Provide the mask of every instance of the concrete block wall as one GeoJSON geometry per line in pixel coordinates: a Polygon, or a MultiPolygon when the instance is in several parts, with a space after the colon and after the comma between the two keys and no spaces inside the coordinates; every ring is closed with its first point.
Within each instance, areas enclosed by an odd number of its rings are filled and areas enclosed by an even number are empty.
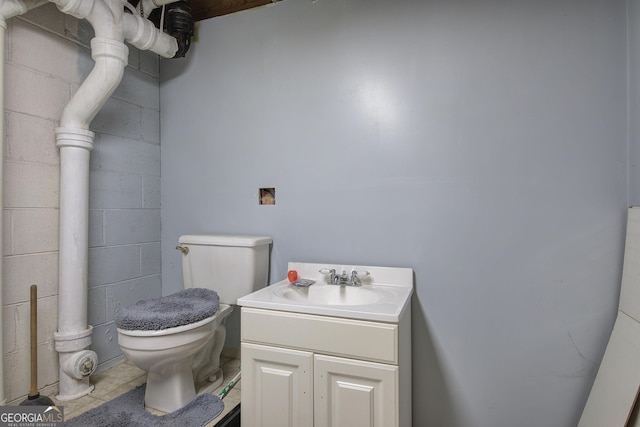
{"type": "MultiPolygon", "coordinates": [[[[29,285],[38,284],[38,333],[39,385],[42,393],[51,396],[57,394],[58,360],[52,337],[57,325],[59,177],[59,156],[54,134],[63,108],[93,67],[88,46],[94,32],[89,24],[59,12],[51,3],[8,21],[6,48],[4,187],[4,315],[5,392],[8,404],[20,402],[27,395],[29,383],[29,285]]],[[[94,326],[92,347],[98,353],[101,370],[122,360],[113,320],[118,309],[142,298],[161,296],[160,212],[159,61],[157,55],[130,47],[129,62],[122,83],[90,126],[97,136],[91,153],[89,239],[89,324],[94,326]]]]}

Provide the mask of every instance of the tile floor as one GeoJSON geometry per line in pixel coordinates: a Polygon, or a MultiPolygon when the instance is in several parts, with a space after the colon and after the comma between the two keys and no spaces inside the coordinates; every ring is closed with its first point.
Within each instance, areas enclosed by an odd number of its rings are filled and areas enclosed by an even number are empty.
{"type": "MultiPolygon", "coordinates": [[[[96,387],[91,393],[76,400],[60,402],[53,398],[55,404],[64,407],[65,419],[70,419],[98,406],[146,382],[146,373],[127,361],[125,361],[91,377],[91,381],[96,387]]],[[[235,385],[224,398],[224,411],[205,427],[212,427],[228,413],[240,403],[240,381],[235,385]]],[[[221,362],[224,377],[223,384],[212,392],[217,396],[232,378],[236,375],[240,368],[240,360],[227,358],[223,356],[221,362]]],[[[158,411],[152,411],[157,415],[163,415],[158,411]]]]}

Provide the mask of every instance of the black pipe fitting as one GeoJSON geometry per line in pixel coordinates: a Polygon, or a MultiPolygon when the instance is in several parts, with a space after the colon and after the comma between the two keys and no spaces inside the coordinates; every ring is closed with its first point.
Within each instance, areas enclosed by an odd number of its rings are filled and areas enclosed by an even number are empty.
{"type": "MultiPolygon", "coordinates": [[[[162,20],[162,8],[156,8],[149,14],[148,19],[158,28],[176,39],[178,44],[178,50],[173,58],[180,58],[185,56],[191,45],[191,40],[194,35],[195,22],[192,16],[192,10],[187,0],[183,0],[165,5],[164,29],[159,27],[162,20]]],[[[138,3],[131,2],[134,6],[138,3]]]]}
{"type": "Polygon", "coordinates": [[[178,43],[178,50],[173,58],[180,58],[185,56],[190,47],[191,39],[194,34],[194,22],[190,5],[187,1],[183,0],[166,5],[165,27],[165,31],[176,39],[178,43]]]}

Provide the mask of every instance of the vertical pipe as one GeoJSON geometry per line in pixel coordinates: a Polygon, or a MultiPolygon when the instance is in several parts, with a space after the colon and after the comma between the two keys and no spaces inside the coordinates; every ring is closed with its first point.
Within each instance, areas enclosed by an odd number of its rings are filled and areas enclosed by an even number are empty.
{"type": "MultiPolygon", "coordinates": [[[[57,144],[60,150],[60,203],[58,325],[58,330],[54,333],[55,347],[59,354],[59,400],[71,400],[92,392],[94,386],[89,383],[89,375],[95,368],[95,364],[89,373],[84,375],[76,369],[85,355],[85,350],[91,343],[92,326],[87,325],[87,310],[88,232],[89,158],[93,143],[94,133],[88,130],[68,128],[56,128],[57,144]]],[[[94,355],[90,355],[90,360],[98,360],[94,355]]]]}
{"type": "MultiPolygon", "coordinates": [[[[58,330],[54,333],[55,347],[59,354],[59,400],[73,400],[94,390],[89,381],[89,375],[94,371],[98,360],[95,352],[86,350],[91,343],[92,327],[87,324],[88,290],[88,214],[90,155],[95,135],[88,127],[91,121],[106,102],[122,79],[128,56],[128,48],[122,41],[96,36],[91,40],[92,54],[95,66],[64,109],[56,135],[57,144],[60,149],[60,204],[58,330]],[[91,369],[81,372],[76,368],[86,362],[91,363],[91,369]]],[[[108,22],[108,15],[103,13],[102,18],[108,22]]]]}
{"type": "Polygon", "coordinates": [[[60,190],[59,275],[59,298],[58,334],[76,333],[87,328],[87,288],[86,284],[88,267],[88,224],[89,166],[90,152],[93,147],[93,132],[74,129],[75,132],[57,129],[56,135],[60,152],[60,190]]]}

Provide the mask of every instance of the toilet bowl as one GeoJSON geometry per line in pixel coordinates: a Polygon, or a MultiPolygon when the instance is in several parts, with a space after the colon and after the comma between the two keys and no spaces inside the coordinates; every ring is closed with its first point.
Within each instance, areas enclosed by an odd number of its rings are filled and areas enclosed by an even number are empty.
{"type": "Polygon", "coordinates": [[[221,304],[216,314],[191,324],[158,330],[130,330],[118,328],[118,342],[122,351],[131,362],[141,369],[147,371],[147,381],[145,395],[145,406],[165,412],[172,412],[184,406],[196,396],[196,379],[203,370],[207,377],[213,377],[209,389],[215,388],[223,382],[220,367],[220,356],[224,342],[225,330],[224,322],[233,310],[232,306],[221,304]]]}
{"type": "Polygon", "coordinates": [[[191,235],[181,237],[179,248],[183,255],[183,290],[164,297],[138,302],[121,310],[116,319],[118,342],[124,354],[133,364],[147,372],[147,381],[145,395],[145,406],[165,412],[172,412],[183,407],[195,397],[197,392],[211,391],[223,382],[220,359],[226,336],[225,320],[229,317],[238,298],[266,286],[268,270],[268,248],[272,238],[261,236],[224,235],[191,235]],[[201,383],[206,383],[204,387],[195,387],[201,383]]]}

